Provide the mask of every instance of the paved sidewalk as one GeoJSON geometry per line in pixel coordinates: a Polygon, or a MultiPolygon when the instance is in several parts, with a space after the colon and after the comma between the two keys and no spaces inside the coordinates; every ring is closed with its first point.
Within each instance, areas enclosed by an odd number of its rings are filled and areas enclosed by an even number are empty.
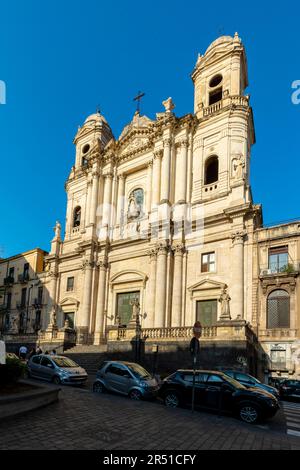
{"type": "Polygon", "coordinates": [[[202,412],[193,412],[183,409],[168,409],[159,403],[151,402],[134,402],[125,397],[107,394],[101,395],[92,394],[88,389],[77,389],[69,387],[62,387],[60,399],[58,403],[22,416],[0,423],[0,449],[106,449],[181,450],[216,449],[300,449],[300,438],[287,435],[284,427],[280,432],[271,430],[266,426],[250,426],[230,417],[222,417],[202,412]]]}

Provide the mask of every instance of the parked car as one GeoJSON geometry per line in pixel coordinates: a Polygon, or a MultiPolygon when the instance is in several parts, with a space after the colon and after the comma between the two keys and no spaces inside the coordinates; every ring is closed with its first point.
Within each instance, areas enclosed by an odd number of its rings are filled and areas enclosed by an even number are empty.
{"type": "MultiPolygon", "coordinates": [[[[235,380],[221,372],[203,370],[195,371],[195,407],[204,409],[237,415],[242,420],[248,423],[255,423],[261,420],[274,416],[279,408],[278,400],[272,395],[262,389],[254,388],[247,388],[235,380]]],[[[163,400],[166,406],[170,407],[174,407],[187,405],[190,406],[192,401],[193,370],[177,370],[176,372],[165,379],[159,391],[159,395],[163,400]]]]}
{"type": "Polygon", "coordinates": [[[279,388],[279,392],[282,399],[300,399],[300,380],[287,379],[280,384],[279,388]]]}
{"type": "Polygon", "coordinates": [[[117,361],[105,361],[100,367],[97,373],[95,381],[93,385],[93,391],[97,393],[102,393],[106,391],[116,392],[128,396],[132,399],[137,400],[144,398],[151,398],[156,396],[159,389],[159,383],[151,374],[138,364],[129,362],[117,361]]]}
{"type": "Polygon", "coordinates": [[[270,393],[276,397],[277,399],[279,398],[279,394],[278,390],[274,387],[265,384],[261,382],[256,378],[250,375],[251,374],[244,373],[234,370],[222,370],[222,372],[241,383],[243,385],[248,388],[256,388],[264,390],[270,393]]]}
{"type": "Polygon", "coordinates": [[[280,386],[286,379],[287,378],[279,377],[269,377],[269,385],[275,387],[278,391],[280,387],[280,386]]]}
{"type": "Polygon", "coordinates": [[[65,356],[40,354],[32,356],[28,362],[28,376],[45,380],[50,381],[56,384],[82,384],[87,380],[88,376],[85,370],[72,360],[65,356]]]}

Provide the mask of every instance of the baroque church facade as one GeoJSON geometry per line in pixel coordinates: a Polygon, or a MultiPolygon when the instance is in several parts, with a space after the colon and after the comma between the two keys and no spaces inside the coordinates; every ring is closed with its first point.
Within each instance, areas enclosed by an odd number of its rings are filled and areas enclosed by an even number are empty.
{"type": "Polygon", "coordinates": [[[223,36],[214,41],[203,55],[199,55],[191,77],[194,84],[194,112],[180,117],[176,116],[172,99],[163,100],[163,109],[153,120],[137,112],[117,140],[103,115],[98,112],[88,117],[75,136],[75,161],[65,185],[67,196],[66,224],[64,239],[57,221],[50,252],[45,259],[45,272],[40,276],[46,291],[42,319],[42,330],[69,327],[76,330],[76,343],[99,345],[115,338],[113,331],[128,328],[132,323],[133,304],[138,301],[140,325],[150,338],[180,338],[199,319],[210,338],[215,335],[215,326],[234,322],[247,325],[256,334],[271,362],[291,364],[299,339],[300,305],[299,287],[300,229],[299,222],[264,228],[261,205],[253,203],[250,182],[251,147],[256,142],[250,98],[244,93],[248,85],[247,63],[244,45],[236,32],[235,37],[223,36]]]}

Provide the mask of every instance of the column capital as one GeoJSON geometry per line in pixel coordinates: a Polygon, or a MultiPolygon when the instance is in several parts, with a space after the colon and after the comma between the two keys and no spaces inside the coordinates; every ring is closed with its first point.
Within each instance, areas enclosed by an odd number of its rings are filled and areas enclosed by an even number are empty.
{"type": "Polygon", "coordinates": [[[241,230],[239,231],[235,231],[231,233],[231,237],[233,244],[242,243],[244,242],[244,238],[245,238],[247,232],[245,230],[241,230]]]}
{"type": "Polygon", "coordinates": [[[91,261],[87,259],[83,259],[80,268],[81,266],[81,270],[85,271],[87,269],[91,269],[95,267],[95,262],[93,261],[91,261]]]}
{"type": "Polygon", "coordinates": [[[96,263],[97,268],[101,269],[105,269],[105,271],[108,267],[108,263],[107,259],[102,259],[104,260],[98,260],[96,263]]]}
{"type": "Polygon", "coordinates": [[[108,172],[103,174],[103,177],[106,179],[112,179],[114,175],[112,171],[110,171],[108,172]]]}
{"type": "Polygon", "coordinates": [[[168,137],[169,138],[165,138],[163,141],[163,144],[164,148],[169,147],[172,145],[172,138],[168,137]]]}
{"type": "Polygon", "coordinates": [[[178,146],[179,147],[187,148],[189,144],[189,140],[187,138],[183,138],[181,139],[177,142],[176,143],[178,146]]]}
{"type": "Polygon", "coordinates": [[[159,159],[163,158],[162,157],[162,149],[158,149],[154,150],[153,154],[154,160],[159,159]]]}
{"type": "Polygon", "coordinates": [[[169,243],[166,241],[156,242],[155,248],[157,249],[157,253],[158,255],[163,254],[167,254],[169,250],[169,243]]]}
{"type": "Polygon", "coordinates": [[[153,160],[150,160],[147,164],[148,169],[151,168],[152,168],[153,164],[153,160]]]}
{"type": "Polygon", "coordinates": [[[186,250],[184,244],[180,242],[176,242],[172,244],[172,251],[173,251],[175,256],[178,255],[182,255],[184,254],[186,250]]]}
{"type": "Polygon", "coordinates": [[[153,246],[155,247],[151,247],[148,251],[147,249],[147,255],[151,257],[150,258],[151,261],[156,259],[158,252],[158,250],[157,246],[153,246]]]}
{"type": "Polygon", "coordinates": [[[121,180],[125,180],[126,176],[124,173],[119,173],[121,174],[117,174],[118,179],[121,181],[121,180]]]}

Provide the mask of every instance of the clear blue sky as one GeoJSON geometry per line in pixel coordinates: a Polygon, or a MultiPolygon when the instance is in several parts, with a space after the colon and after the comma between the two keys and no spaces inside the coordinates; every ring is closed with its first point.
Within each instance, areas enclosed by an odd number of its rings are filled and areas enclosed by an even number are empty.
{"type": "Polygon", "coordinates": [[[56,0],[1,1],[0,16],[0,79],[7,84],[7,104],[0,107],[1,202],[0,245],[2,252],[0,256],[9,256],[37,246],[48,250],[54,224],[57,219],[64,223],[66,201],[64,183],[74,160],[74,149],[72,141],[78,127],[99,104],[115,135],[119,135],[124,125],[131,120],[134,110],[132,99],[140,88],[146,93],[141,111],[151,117],[162,110],[161,101],[171,95],[176,105],[176,114],[181,115],[193,111],[193,86],[190,77],[198,52],[203,53],[211,42],[220,35],[233,35],[237,30],[245,45],[248,57],[249,87],[254,114],[257,143],[253,148],[251,177],[254,200],[263,204],[265,223],[300,217],[299,192],[299,135],[300,107],[291,103],[291,83],[300,78],[300,58],[299,13],[294,2],[285,2],[279,7],[273,2],[204,2],[193,0],[152,1],[56,0]]]}

